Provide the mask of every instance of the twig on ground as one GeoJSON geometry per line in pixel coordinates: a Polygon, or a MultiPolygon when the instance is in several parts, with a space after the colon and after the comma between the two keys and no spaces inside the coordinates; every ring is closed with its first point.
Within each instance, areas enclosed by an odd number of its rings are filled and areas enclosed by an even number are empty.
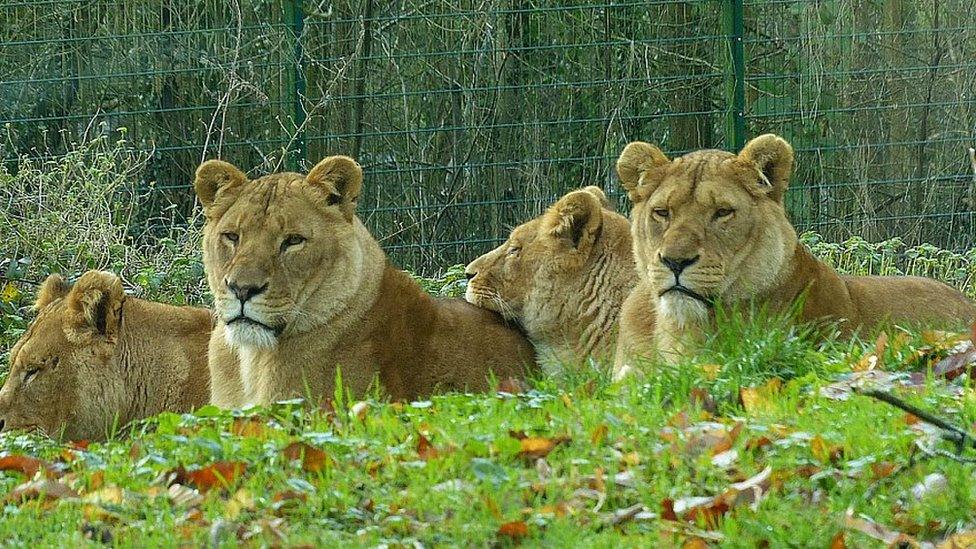
{"type": "Polygon", "coordinates": [[[871,390],[863,391],[855,390],[857,393],[877,399],[910,413],[925,422],[940,428],[946,432],[943,436],[947,439],[955,442],[959,453],[967,446],[976,449],[976,439],[968,433],[946,421],[901,400],[887,392],[876,390],[871,390]]]}

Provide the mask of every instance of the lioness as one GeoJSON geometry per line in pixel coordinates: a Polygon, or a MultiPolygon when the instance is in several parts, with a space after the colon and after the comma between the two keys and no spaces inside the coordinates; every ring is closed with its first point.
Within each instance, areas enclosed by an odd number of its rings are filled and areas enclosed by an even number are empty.
{"type": "Polygon", "coordinates": [[[50,275],[41,286],[35,305],[38,315],[11,351],[9,375],[0,393],[0,431],[38,428],[53,438],[60,435],[68,439],[104,439],[114,428],[164,411],[187,412],[209,401],[209,377],[206,362],[207,343],[212,323],[208,309],[165,305],[125,296],[119,277],[107,272],[88,271],[72,287],[59,275],[50,275]]]}
{"type": "Polygon", "coordinates": [[[335,155],[322,161],[307,174],[277,173],[251,181],[238,168],[217,159],[206,162],[197,169],[194,188],[205,209],[204,262],[218,320],[209,344],[213,403],[223,407],[237,407],[295,397],[323,398],[332,394],[338,366],[343,382],[361,395],[377,376],[387,393],[398,400],[425,396],[438,389],[486,389],[489,371],[500,377],[518,376],[535,363],[531,344],[497,315],[459,300],[436,300],[425,294],[411,277],[390,265],[384,253],[355,214],[363,178],[360,166],[351,158],[335,155]]]}
{"type": "Polygon", "coordinates": [[[639,283],[624,304],[614,377],[621,378],[632,369],[632,357],[659,351],[669,359],[681,353],[682,340],[706,328],[712,303],[719,302],[726,306],[752,301],[780,311],[805,294],[799,321],[836,320],[845,335],[876,327],[881,322],[918,324],[929,322],[968,324],[976,315],[976,307],[960,292],[936,280],[917,277],[841,276],[816,258],[797,240],[797,235],[784,210],[783,199],[793,167],[793,149],[779,136],[768,134],[752,139],[738,155],[715,150],[696,151],[671,161],[657,148],[641,141],[628,144],[617,161],[617,172],[634,205],[631,218],[639,283]]]}
{"type": "Polygon", "coordinates": [[[629,223],[626,218],[612,211],[603,190],[591,186],[565,195],[543,214],[515,228],[505,243],[472,261],[465,270],[469,280],[465,296],[468,302],[500,313],[505,317],[520,323],[534,344],[543,363],[554,358],[560,365],[580,365],[589,357],[609,363],[612,359],[618,317],[622,303],[636,281],[629,223]]]}

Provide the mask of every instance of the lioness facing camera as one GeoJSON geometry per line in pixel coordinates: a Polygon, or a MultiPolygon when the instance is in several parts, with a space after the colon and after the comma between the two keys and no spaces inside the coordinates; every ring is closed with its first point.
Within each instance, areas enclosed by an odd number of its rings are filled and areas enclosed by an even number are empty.
{"type": "Polygon", "coordinates": [[[39,429],[53,437],[61,435],[68,439],[104,439],[114,428],[164,411],[187,412],[209,402],[209,378],[206,357],[212,319],[208,309],[170,306],[126,296],[119,278],[108,272],[88,271],[72,286],[59,275],[50,275],[41,287],[35,305],[38,315],[11,351],[9,374],[0,393],[0,430],[39,429]]]}
{"type": "Polygon", "coordinates": [[[204,262],[218,320],[209,345],[213,403],[223,407],[238,407],[294,397],[324,398],[333,394],[337,368],[341,368],[342,382],[362,395],[376,377],[390,397],[409,400],[439,390],[488,389],[488,375],[521,377],[535,363],[531,344],[497,315],[460,300],[436,300],[427,295],[406,273],[391,267],[379,245],[354,213],[363,178],[360,166],[351,158],[336,155],[323,160],[307,174],[279,173],[251,180],[233,165],[214,159],[199,166],[193,187],[205,209],[204,262]]]}
{"type": "Polygon", "coordinates": [[[636,282],[629,224],[626,218],[612,211],[603,190],[591,186],[565,195],[543,214],[515,228],[502,245],[472,261],[465,270],[469,280],[465,296],[470,303],[501,313],[506,318],[518,321],[536,347],[542,363],[553,360],[567,366],[583,365],[589,357],[611,364],[619,314],[623,301],[636,282]]]}
{"type": "Polygon", "coordinates": [[[781,311],[805,293],[799,321],[836,320],[845,335],[873,328],[883,322],[918,324],[933,322],[967,324],[976,318],[976,307],[960,292],[938,281],[918,277],[842,276],[816,258],[797,240],[796,232],[784,212],[783,199],[793,167],[793,149],[779,136],[767,134],[750,141],[738,155],[715,150],[696,151],[671,161],[657,148],[641,141],[628,144],[617,161],[617,172],[634,205],[631,217],[635,258],[640,282],[624,303],[614,377],[621,378],[633,369],[634,358],[659,352],[667,359],[680,355],[685,340],[707,329],[713,302],[730,306],[751,301],[781,311]]]}

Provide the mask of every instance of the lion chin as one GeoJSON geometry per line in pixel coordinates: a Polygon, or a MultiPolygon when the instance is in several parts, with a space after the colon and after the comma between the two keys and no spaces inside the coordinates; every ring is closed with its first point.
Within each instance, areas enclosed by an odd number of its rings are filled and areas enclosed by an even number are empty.
{"type": "Polygon", "coordinates": [[[259,323],[246,319],[238,319],[227,324],[224,334],[225,340],[230,347],[235,348],[239,348],[248,347],[260,349],[273,349],[277,347],[278,343],[278,337],[274,329],[259,323]]]}

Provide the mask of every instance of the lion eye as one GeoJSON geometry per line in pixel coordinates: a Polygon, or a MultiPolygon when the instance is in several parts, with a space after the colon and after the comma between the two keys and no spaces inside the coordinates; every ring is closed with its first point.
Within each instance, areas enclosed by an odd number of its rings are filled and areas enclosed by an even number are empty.
{"type": "Polygon", "coordinates": [[[25,384],[29,382],[36,377],[36,375],[40,372],[40,368],[33,368],[28,370],[24,373],[23,382],[25,384]]]}
{"type": "Polygon", "coordinates": [[[660,218],[665,220],[669,219],[670,213],[668,209],[659,208],[653,210],[654,215],[655,215],[660,218]]]}
{"type": "Polygon", "coordinates": [[[734,210],[726,208],[721,208],[716,211],[714,215],[714,219],[718,219],[727,217],[733,214],[734,210]]]}
{"type": "Polygon", "coordinates": [[[305,242],[306,238],[302,236],[298,235],[290,235],[281,243],[281,249],[284,250],[291,247],[296,246],[305,242]]]}
{"type": "Polygon", "coordinates": [[[514,256],[518,254],[522,248],[513,246],[514,247],[510,247],[507,251],[507,256],[514,256]]]}
{"type": "Polygon", "coordinates": [[[221,234],[224,239],[233,244],[237,244],[239,240],[239,236],[237,233],[229,232],[225,232],[221,234]]]}

